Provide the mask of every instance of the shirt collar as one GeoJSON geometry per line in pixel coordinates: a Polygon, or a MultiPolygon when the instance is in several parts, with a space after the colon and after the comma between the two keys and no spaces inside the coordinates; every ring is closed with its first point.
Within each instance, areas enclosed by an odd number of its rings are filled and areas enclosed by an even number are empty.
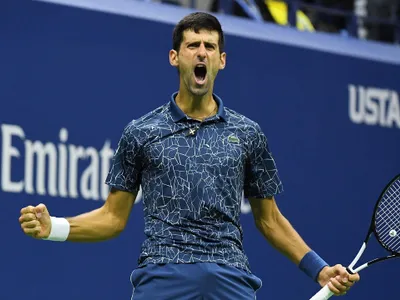
{"type": "MultiPolygon", "coordinates": [[[[176,92],[172,94],[170,102],[170,109],[173,120],[176,123],[182,120],[183,119],[187,120],[190,119],[178,106],[176,103],[175,99],[178,93],[179,92],[176,92]]],[[[220,118],[226,121],[226,114],[222,99],[220,97],[213,93],[213,98],[216,102],[218,106],[218,111],[215,117],[220,118]]]]}

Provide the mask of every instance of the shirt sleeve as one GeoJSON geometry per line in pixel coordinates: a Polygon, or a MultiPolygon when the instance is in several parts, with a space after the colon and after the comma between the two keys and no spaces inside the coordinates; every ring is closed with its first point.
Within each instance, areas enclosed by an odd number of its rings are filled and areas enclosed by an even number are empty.
{"type": "Polygon", "coordinates": [[[261,130],[260,126],[256,126],[256,131],[251,134],[248,144],[249,148],[248,158],[245,171],[244,194],[245,198],[264,198],[273,196],[282,192],[283,188],[282,183],[278,175],[278,172],[275,161],[270,151],[266,136],[261,130]]]}
{"type": "Polygon", "coordinates": [[[138,192],[141,182],[142,159],[141,158],[142,148],[132,129],[132,125],[125,128],[119,141],[117,149],[113,157],[112,163],[105,183],[117,189],[132,192],[138,192]]]}

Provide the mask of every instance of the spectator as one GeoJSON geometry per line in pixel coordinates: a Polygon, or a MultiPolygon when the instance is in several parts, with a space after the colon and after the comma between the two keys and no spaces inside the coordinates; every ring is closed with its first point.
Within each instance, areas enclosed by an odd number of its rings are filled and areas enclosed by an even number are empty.
{"type": "MultiPolygon", "coordinates": [[[[288,25],[288,7],[285,1],[279,0],[254,0],[254,3],[260,14],[263,20],[285,26],[288,25]]],[[[303,11],[299,10],[297,12],[297,28],[301,30],[316,31],[312,23],[306,14],[303,11]]],[[[244,17],[249,18],[249,16],[243,8],[242,5],[235,1],[233,1],[232,14],[236,16],[244,17]]],[[[219,12],[219,0],[214,0],[211,7],[211,12],[219,12]]]]}

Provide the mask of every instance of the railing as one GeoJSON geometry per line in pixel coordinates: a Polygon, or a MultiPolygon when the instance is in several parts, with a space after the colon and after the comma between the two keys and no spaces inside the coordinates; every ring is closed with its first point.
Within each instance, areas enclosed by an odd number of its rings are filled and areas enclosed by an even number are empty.
{"type": "MultiPolygon", "coordinates": [[[[344,10],[325,6],[322,0],[315,0],[313,4],[298,0],[285,0],[288,8],[288,26],[296,27],[297,21],[297,10],[304,10],[312,11],[318,15],[326,15],[334,17],[342,17],[345,21],[346,27],[345,32],[350,36],[363,39],[368,38],[367,34],[368,30],[368,25],[373,25],[377,26],[385,25],[393,29],[393,43],[400,44],[400,16],[398,15],[400,0],[392,0],[392,10],[390,18],[381,18],[368,16],[366,6],[369,0],[347,0],[354,2],[354,10],[344,10]]],[[[233,14],[234,5],[239,5],[246,15],[250,18],[258,22],[265,22],[255,0],[218,0],[218,12],[228,14],[233,14]]],[[[189,7],[196,8],[200,2],[205,0],[188,0],[189,7]]],[[[174,2],[170,0],[160,0],[157,2],[174,2]]],[[[151,2],[155,0],[141,0],[151,2]]],[[[265,1],[257,1],[262,3],[265,1]]]]}

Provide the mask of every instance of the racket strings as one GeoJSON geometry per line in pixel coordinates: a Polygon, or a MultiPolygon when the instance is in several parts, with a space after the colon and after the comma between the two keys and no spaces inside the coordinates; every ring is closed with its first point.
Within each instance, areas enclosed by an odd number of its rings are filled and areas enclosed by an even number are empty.
{"type": "Polygon", "coordinates": [[[377,208],[375,216],[375,229],[378,236],[379,241],[387,248],[391,251],[395,252],[400,253],[400,178],[396,179],[385,192],[380,201],[377,208]]]}
{"type": "Polygon", "coordinates": [[[381,201],[378,206],[376,224],[377,232],[382,243],[383,243],[389,248],[393,251],[399,252],[400,240],[400,180],[393,183],[387,190],[383,196],[381,201]]]}
{"type": "Polygon", "coordinates": [[[390,227],[396,224],[395,221],[396,217],[399,213],[400,212],[400,208],[397,204],[396,202],[399,192],[400,188],[396,185],[394,185],[396,189],[397,190],[392,190],[393,186],[391,186],[382,198],[381,202],[379,204],[377,212],[377,217],[381,218],[382,223],[379,225],[386,225],[390,227]],[[394,224],[388,224],[388,222],[392,223],[394,224]]]}
{"type": "MultiPolygon", "coordinates": [[[[390,189],[389,189],[387,194],[384,195],[389,197],[383,198],[383,204],[388,206],[383,212],[387,214],[382,217],[382,210],[378,216],[383,218],[382,219],[382,223],[379,225],[385,225],[388,227],[392,227],[396,226],[396,221],[397,217],[400,213],[400,207],[399,205],[395,205],[396,195],[400,193],[399,192],[400,188],[398,188],[392,193],[390,193],[390,189]],[[390,224],[388,222],[389,220],[390,224]]],[[[380,206],[381,208],[381,203],[380,206]]]]}

